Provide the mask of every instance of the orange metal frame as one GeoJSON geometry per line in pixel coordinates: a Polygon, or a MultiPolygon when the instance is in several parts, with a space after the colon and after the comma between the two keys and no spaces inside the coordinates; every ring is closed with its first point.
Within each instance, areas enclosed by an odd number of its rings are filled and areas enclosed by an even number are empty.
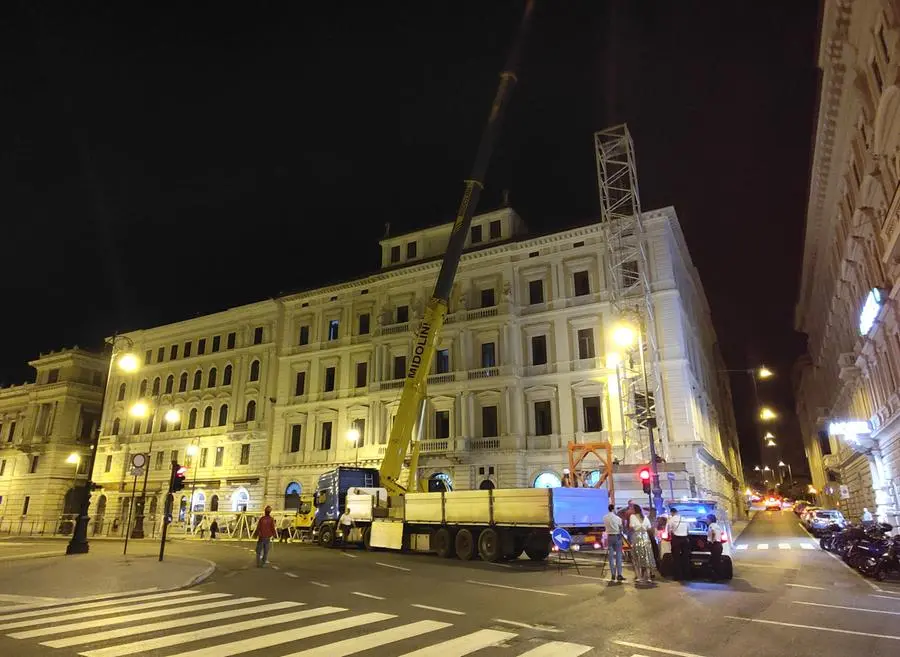
{"type": "Polygon", "coordinates": [[[613,457],[611,444],[607,442],[595,442],[578,444],[571,441],[568,445],[568,456],[571,485],[577,487],[583,484],[582,479],[576,475],[581,464],[590,453],[596,456],[603,465],[601,475],[594,487],[601,488],[605,482],[609,492],[610,505],[615,503],[615,487],[613,473],[613,457]]]}

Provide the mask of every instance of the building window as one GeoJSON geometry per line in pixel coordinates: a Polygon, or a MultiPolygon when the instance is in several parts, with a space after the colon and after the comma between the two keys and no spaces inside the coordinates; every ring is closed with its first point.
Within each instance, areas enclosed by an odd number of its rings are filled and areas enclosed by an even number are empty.
{"type": "Polygon", "coordinates": [[[435,412],[435,439],[445,439],[450,437],[450,419],[449,410],[441,410],[435,412]]]}
{"type": "Polygon", "coordinates": [[[358,331],[359,335],[368,335],[370,331],[370,316],[367,312],[359,315],[359,329],[358,331]]]}
{"type": "Polygon", "coordinates": [[[37,470],[39,462],[39,455],[33,455],[31,458],[30,467],[29,472],[33,474],[37,470]]]}
{"type": "Polygon", "coordinates": [[[532,357],[532,365],[542,365],[546,364],[548,359],[547,350],[547,335],[540,335],[531,337],[532,357]]]}
{"type": "Polygon", "coordinates": [[[496,305],[495,297],[495,293],[493,288],[487,289],[481,289],[481,308],[487,308],[492,307],[496,305]]]}
{"type": "Polygon", "coordinates": [[[254,345],[263,344],[263,327],[256,327],[254,330],[254,345]]]}
{"type": "Polygon", "coordinates": [[[145,353],[145,360],[144,364],[149,366],[152,362],[152,350],[147,349],[145,353]]]}
{"type": "Polygon", "coordinates": [[[121,423],[119,417],[115,417],[113,422],[112,429],[112,435],[118,435],[120,430],[121,423]]]}
{"type": "Polygon", "coordinates": [[[178,358],[178,345],[171,345],[170,350],[170,360],[174,360],[178,358]]]}
{"type": "Polygon", "coordinates": [[[407,323],[409,320],[409,305],[404,305],[402,306],[398,306],[396,310],[396,321],[399,325],[399,323],[407,323]]]}
{"type": "Polygon", "coordinates": [[[449,349],[439,349],[436,354],[436,373],[450,373],[450,358],[449,349]]]}
{"type": "Polygon", "coordinates": [[[126,385],[127,384],[123,383],[119,385],[118,396],[118,401],[124,401],[126,394],[126,385]]]}
{"type": "Polygon", "coordinates": [[[481,344],[481,367],[483,368],[496,367],[495,348],[495,343],[490,342],[481,344]]]}
{"type": "Polygon", "coordinates": [[[359,418],[352,421],[351,424],[352,428],[358,432],[359,437],[356,442],[357,447],[361,444],[365,444],[365,428],[366,424],[365,419],[359,418]]]}
{"type": "Polygon", "coordinates": [[[299,345],[305,345],[309,344],[309,338],[310,340],[309,331],[309,326],[301,326],[300,328],[299,341],[299,345]]]}
{"type": "Polygon", "coordinates": [[[151,414],[148,416],[145,431],[147,433],[152,433],[154,425],[155,419],[155,414],[151,414]]]}
{"type": "Polygon", "coordinates": [[[200,390],[202,383],[202,370],[198,370],[195,372],[192,389],[195,390],[200,390]]]}
{"type": "Polygon", "coordinates": [[[248,465],[250,457],[250,444],[241,444],[240,461],[240,465],[248,465]]]}
{"type": "Polygon", "coordinates": [[[189,413],[188,429],[192,429],[196,428],[198,413],[197,408],[192,408],[189,413]]]}
{"type": "Polygon", "coordinates": [[[16,425],[17,425],[16,421],[12,421],[10,425],[7,440],[7,442],[13,442],[15,435],[16,425]]]}
{"type": "Polygon", "coordinates": [[[250,375],[249,379],[251,382],[259,380],[260,374],[260,360],[254,360],[251,364],[250,371],[250,375]]]}
{"type": "Polygon", "coordinates": [[[295,388],[295,396],[305,395],[305,385],[306,371],[296,373],[295,388]]]}
{"type": "Polygon", "coordinates": [[[232,374],[233,370],[232,365],[228,364],[224,369],[223,374],[222,386],[227,386],[231,385],[232,381],[232,374]]]}
{"type": "Polygon", "coordinates": [[[161,451],[156,454],[156,464],[155,468],[158,470],[163,468],[164,462],[164,456],[165,458],[164,452],[161,451]]]}
{"type": "Polygon", "coordinates": [[[300,452],[301,448],[302,424],[295,424],[291,425],[290,444],[289,451],[292,453],[300,452]]]}
{"type": "Polygon", "coordinates": [[[590,284],[588,271],[584,270],[573,273],[574,292],[575,296],[582,296],[590,294],[590,284]]]}
{"type": "Polygon", "coordinates": [[[332,422],[328,421],[322,423],[322,429],[320,446],[320,450],[328,450],[331,448],[332,432],[332,422]]]}
{"type": "Polygon", "coordinates": [[[407,245],[407,253],[406,255],[408,260],[413,259],[417,257],[417,242],[408,242],[407,245]]]}
{"type": "Polygon", "coordinates": [[[210,388],[216,387],[217,379],[217,370],[214,366],[209,370],[208,374],[207,387],[210,388]]]}
{"type": "Polygon", "coordinates": [[[236,344],[236,332],[230,332],[227,336],[227,349],[231,350],[235,348],[236,344]]]}
{"type": "Polygon", "coordinates": [[[249,422],[255,420],[256,416],[256,403],[253,399],[247,403],[245,418],[249,422]]]}
{"type": "Polygon", "coordinates": [[[213,495],[211,499],[210,506],[210,511],[215,512],[219,511],[219,499],[218,495],[213,495]]]}
{"type": "Polygon", "coordinates": [[[535,423],[535,435],[550,435],[552,431],[551,401],[538,401],[534,403],[535,423]]]}
{"type": "Polygon", "coordinates": [[[490,239],[499,239],[501,236],[501,224],[500,220],[494,220],[489,223],[489,235],[490,239]]]}
{"type": "Polygon", "coordinates": [[[577,333],[579,359],[589,359],[595,357],[593,329],[587,328],[585,329],[579,329],[577,333]]]}
{"type": "Polygon", "coordinates": [[[192,342],[188,341],[184,343],[183,353],[185,358],[187,358],[191,356],[192,350],[192,342]]]}
{"type": "Polygon", "coordinates": [[[30,501],[30,496],[25,496],[23,504],[22,513],[23,516],[27,515],[29,507],[30,501]]]}
{"type": "Polygon", "coordinates": [[[406,358],[405,354],[400,356],[395,356],[393,360],[393,380],[399,380],[404,378],[406,373],[406,358]]]}
{"type": "Polygon", "coordinates": [[[533,488],[554,488],[561,487],[562,483],[558,475],[551,472],[543,472],[536,477],[533,484],[533,488]]]}
{"type": "Polygon", "coordinates": [[[471,227],[470,235],[472,244],[481,243],[482,241],[482,226],[476,225],[471,227]]]}
{"type": "Polygon", "coordinates": [[[152,395],[156,396],[157,395],[159,394],[160,390],[160,379],[159,377],[155,377],[153,381],[152,388],[152,395]]]}
{"type": "Polygon", "coordinates": [[[164,361],[165,355],[165,348],[163,347],[159,347],[157,351],[157,362],[160,363],[164,361]]]}
{"type": "Polygon", "coordinates": [[[141,421],[136,419],[133,423],[132,428],[132,434],[136,435],[140,433],[141,427],[141,421]]]}
{"type": "Polygon", "coordinates": [[[391,247],[390,256],[390,261],[392,264],[400,262],[401,250],[400,246],[396,245],[391,247]]]}
{"type": "Polygon", "coordinates": [[[188,374],[185,372],[181,374],[179,381],[179,387],[178,391],[183,393],[187,390],[188,380],[188,374]]]}
{"type": "Polygon", "coordinates": [[[59,369],[52,369],[48,372],[47,383],[52,384],[58,382],[59,378],[59,369]]]}
{"type": "Polygon", "coordinates": [[[223,426],[227,424],[228,414],[228,404],[224,404],[219,408],[218,425],[223,426]]]}
{"type": "Polygon", "coordinates": [[[481,410],[482,412],[482,437],[495,437],[499,435],[498,426],[498,406],[483,406],[481,410]]]}
{"type": "Polygon", "coordinates": [[[214,336],[212,340],[212,348],[210,352],[215,353],[220,351],[220,346],[221,340],[220,336],[214,336]]]}
{"type": "Polygon", "coordinates": [[[206,348],[206,338],[202,338],[198,340],[198,355],[202,355],[205,354],[206,348]]]}
{"type": "Polygon", "coordinates": [[[359,388],[365,387],[367,384],[367,362],[363,361],[364,362],[358,362],[356,366],[356,387],[359,388]]]}
{"type": "Polygon", "coordinates": [[[107,473],[111,472],[113,456],[111,455],[107,455],[105,461],[104,472],[107,473]]]}
{"type": "Polygon", "coordinates": [[[6,464],[6,460],[4,459],[5,460],[0,460],[0,477],[1,475],[2,477],[5,472],[6,464]]]}
{"type": "Polygon", "coordinates": [[[197,467],[204,468],[207,466],[208,458],[208,448],[204,447],[203,449],[202,447],[200,453],[199,466],[197,467]]]}
{"type": "Polygon", "coordinates": [[[584,429],[585,432],[599,432],[603,430],[602,424],[601,407],[601,399],[598,395],[591,397],[587,397],[583,399],[584,429]]]}
{"type": "Polygon", "coordinates": [[[147,393],[148,381],[145,379],[143,379],[140,384],[139,387],[139,397],[145,397],[147,393]]]}
{"type": "Polygon", "coordinates": [[[165,394],[172,394],[174,387],[174,375],[169,375],[166,380],[165,389],[165,394]]]}
{"type": "Polygon", "coordinates": [[[216,448],[215,463],[215,467],[220,467],[223,465],[224,455],[224,447],[218,446],[216,448]]]}
{"type": "Polygon", "coordinates": [[[329,392],[334,391],[335,387],[335,379],[336,367],[328,367],[325,369],[324,388],[324,392],[329,392]]]}
{"type": "Polygon", "coordinates": [[[207,406],[204,411],[203,422],[203,427],[207,428],[211,426],[212,418],[212,414],[213,410],[211,406],[207,406]]]}
{"type": "Polygon", "coordinates": [[[329,321],[328,325],[327,340],[332,341],[339,339],[339,320],[333,319],[329,321]]]}
{"type": "Polygon", "coordinates": [[[529,300],[530,304],[539,304],[544,302],[544,298],[543,281],[539,279],[537,280],[533,280],[529,282],[529,300]]]}

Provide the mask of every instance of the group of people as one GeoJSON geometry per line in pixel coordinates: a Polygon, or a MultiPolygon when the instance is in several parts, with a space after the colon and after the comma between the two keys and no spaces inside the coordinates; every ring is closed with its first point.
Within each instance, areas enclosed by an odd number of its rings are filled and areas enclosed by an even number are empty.
{"type": "Polygon", "coordinates": [[[611,583],[623,582],[623,557],[624,541],[627,540],[631,547],[632,562],[634,566],[636,575],[635,582],[650,583],[654,578],[654,571],[656,567],[655,544],[651,537],[652,525],[648,517],[644,515],[642,507],[630,501],[624,513],[620,515],[615,512],[615,505],[609,504],[609,511],[604,518],[604,526],[606,531],[611,583]]]}

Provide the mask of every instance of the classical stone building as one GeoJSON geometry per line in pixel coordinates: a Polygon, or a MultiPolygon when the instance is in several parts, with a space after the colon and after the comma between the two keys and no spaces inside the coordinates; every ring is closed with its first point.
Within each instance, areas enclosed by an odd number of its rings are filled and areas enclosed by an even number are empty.
{"type": "Polygon", "coordinates": [[[75,512],[72,491],[74,483],[85,479],[91,434],[99,424],[103,380],[107,375],[108,360],[102,356],[76,348],[45,354],[29,363],[36,371],[35,382],[0,389],[0,532],[53,532],[62,514],[75,512]]]}
{"type": "Polygon", "coordinates": [[[822,77],[812,167],[801,286],[795,327],[808,335],[808,354],[800,363],[796,386],[797,407],[814,484],[824,503],[840,505],[851,517],[858,517],[865,506],[895,525],[900,521],[900,329],[897,302],[900,286],[900,86],[900,4],[895,0],[829,0],[825,3],[818,59],[822,77]]]}

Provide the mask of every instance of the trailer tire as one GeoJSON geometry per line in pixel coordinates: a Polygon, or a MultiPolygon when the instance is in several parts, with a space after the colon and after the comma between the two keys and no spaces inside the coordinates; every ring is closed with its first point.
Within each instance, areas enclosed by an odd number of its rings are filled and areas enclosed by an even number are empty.
{"type": "Polygon", "coordinates": [[[461,560],[468,561],[473,559],[476,555],[476,541],[471,531],[464,528],[458,531],[455,538],[455,550],[457,557],[461,560]]]}
{"type": "Polygon", "coordinates": [[[335,541],[335,530],[332,524],[323,524],[319,531],[319,540],[322,547],[330,548],[334,547],[335,541]]]}
{"type": "Polygon", "coordinates": [[[449,529],[445,527],[440,527],[435,531],[434,535],[435,551],[437,555],[442,558],[449,558],[453,557],[455,553],[454,538],[449,529]]]}
{"type": "Polygon", "coordinates": [[[480,556],[483,561],[493,563],[500,561],[503,557],[502,542],[500,533],[496,530],[492,528],[486,528],[480,534],[478,538],[478,551],[480,556]]]}
{"type": "Polygon", "coordinates": [[[550,555],[550,541],[548,535],[541,533],[536,533],[531,535],[527,538],[524,550],[529,559],[536,561],[544,561],[550,555]]]}

